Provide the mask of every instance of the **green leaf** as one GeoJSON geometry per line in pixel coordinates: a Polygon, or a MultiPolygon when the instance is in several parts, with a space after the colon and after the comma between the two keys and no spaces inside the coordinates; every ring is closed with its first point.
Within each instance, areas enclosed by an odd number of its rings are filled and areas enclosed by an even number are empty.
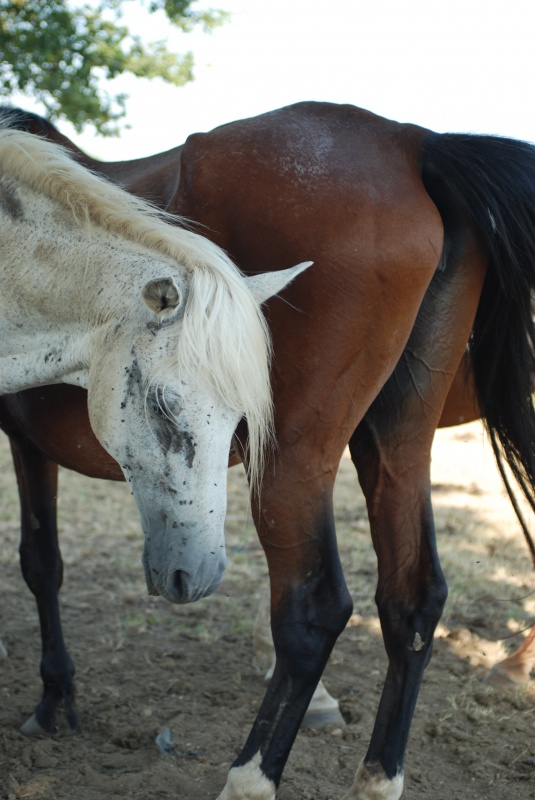
{"type": "MultiPolygon", "coordinates": [[[[0,63],[0,97],[8,97],[17,91],[42,103],[50,116],[69,120],[78,132],[90,124],[101,135],[117,135],[120,131],[120,121],[125,117],[127,96],[123,94],[110,95],[105,88],[106,81],[125,73],[148,79],[158,78],[175,86],[181,86],[193,80],[193,56],[191,52],[180,55],[170,52],[164,40],[146,44],[121,23],[125,0],[100,0],[98,5],[79,5],[63,0],[0,0],[0,51],[3,57],[0,63]]],[[[171,23],[187,33],[199,25],[205,31],[210,31],[230,19],[227,12],[216,10],[195,11],[191,7],[196,0],[148,0],[144,5],[149,13],[163,10],[171,23]]]]}

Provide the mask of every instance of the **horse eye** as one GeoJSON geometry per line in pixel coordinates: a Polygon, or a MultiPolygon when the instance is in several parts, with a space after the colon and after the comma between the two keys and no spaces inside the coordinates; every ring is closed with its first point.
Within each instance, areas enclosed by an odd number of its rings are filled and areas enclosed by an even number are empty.
{"type": "Polygon", "coordinates": [[[157,390],[147,395],[147,407],[152,415],[159,418],[166,417],[177,417],[183,409],[181,398],[176,392],[168,390],[157,390]]]}
{"type": "Polygon", "coordinates": [[[164,412],[163,409],[162,398],[155,393],[152,393],[146,397],[146,407],[152,416],[159,417],[163,416],[164,412]]]}

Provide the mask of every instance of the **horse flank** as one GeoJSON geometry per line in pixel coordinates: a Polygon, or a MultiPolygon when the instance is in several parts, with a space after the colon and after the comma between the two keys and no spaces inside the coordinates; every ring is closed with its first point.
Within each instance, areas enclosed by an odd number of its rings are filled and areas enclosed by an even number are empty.
{"type": "Polygon", "coordinates": [[[10,119],[0,116],[0,170],[3,175],[44,194],[70,211],[76,223],[90,232],[92,224],[171,259],[187,269],[190,284],[180,335],[177,342],[176,363],[185,382],[194,374],[199,377],[221,397],[229,407],[246,417],[248,426],[248,471],[252,486],[258,488],[265,453],[273,438],[273,419],[269,369],[271,357],[271,339],[266,322],[241,273],[221,248],[193,231],[185,229],[183,219],[160,210],[143,200],[127,193],[117,186],[76,163],[65,148],[30,134],[9,128],[10,119]]]}

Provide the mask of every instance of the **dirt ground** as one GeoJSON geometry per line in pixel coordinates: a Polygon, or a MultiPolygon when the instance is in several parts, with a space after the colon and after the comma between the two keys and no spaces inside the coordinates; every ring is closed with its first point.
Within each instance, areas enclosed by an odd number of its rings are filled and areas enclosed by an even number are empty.
{"type": "MultiPolygon", "coordinates": [[[[242,470],[232,470],[229,477],[228,547],[231,565],[217,594],[190,607],[175,607],[146,595],[140,562],[141,537],[133,502],[124,485],[94,481],[66,472],[61,472],[60,511],[61,540],[66,572],[61,604],[67,643],[76,664],[80,731],[77,735],[31,740],[18,733],[40,696],[38,622],[33,600],[20,575],[18,563],[18,503],[6,440],[0,444],[0,578],[2,589],[0,634],[9,656],[0,659],[0,799],[14,800],[215,800],[224,785],[227,768],[245,740],[263,691],[263,681],[253,665],[252,626],[266,570],[248,512],[247,494],[242,470]],[[168,755],[159,755],[154,739],[160,731],[170,731],[175,747],[168,755]]],[[[451,593],[418,705],[407,754],[405,800],[526,800],[535,796],[535,688],[509,692],[492,688],[483,680],[488,666],[521,643],[521,631],[535,619],[535,579],[524,542],[500,483],[480,426],[475,423],[438,433],[433,456],[433,490],[440,551],[451,593]]],[[[386,665],[374,604],[375,563],[363,501],[350,460],[343,459],[337,481],[336,506],[341,550],[356,614],[337,645],[325,674],[326,685],[340,700],[347,726],[318,731],[303,729],[298,736],[279,790],[279,800],[339,800],[352,781],[354,772],[367,747],[386,665]]]]}

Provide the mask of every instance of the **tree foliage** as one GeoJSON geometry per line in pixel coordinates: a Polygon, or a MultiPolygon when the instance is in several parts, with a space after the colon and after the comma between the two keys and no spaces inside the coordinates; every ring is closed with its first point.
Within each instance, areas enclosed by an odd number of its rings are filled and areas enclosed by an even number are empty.
{"type": "MultiPolygon", "coordinates": [[[[41,102],[50,116],[68,119],[79,132],[89,123],[102,135],[118,134],[120,120],[125,115],[126,94],[111,95],[104,87],[105,81],[126,73],[145,78],[160,78],[179,87],[193,79],[193,57],[190,51],[179,56],[169,51],[164,40],[145,44],[122,23],[124,4],[132,0],[100,0],[83,4],[67,0],[0,0],[0,96],[8,97],[15,93],[20,92],[41,102]]],[[[196,0],[147,0],[144,4],[149,13],[163,10],[171,23],[186,33],[199,25],[207,32],[228,19],[226,12],[216,10],[198,11],[191,7],[196,0]]]]}

